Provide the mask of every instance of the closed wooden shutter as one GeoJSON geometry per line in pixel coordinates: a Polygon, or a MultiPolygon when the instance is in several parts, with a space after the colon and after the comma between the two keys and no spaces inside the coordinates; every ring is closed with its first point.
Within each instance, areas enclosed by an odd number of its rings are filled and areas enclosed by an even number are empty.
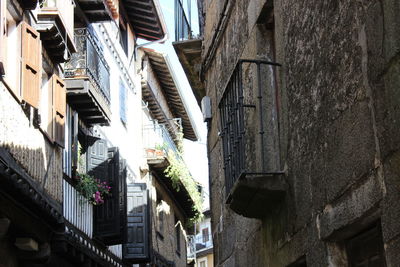
{"type": "Polygon", "coordinates": [[[21,82],[22,100],[23,100],[34,108],[38,108],[39,103],[40,85],[41,53],[41,45],[39,33],[29,25],[25,22],[21,22],[20,26],[21,28],[21,82]]]}
{"type": "Polygon", "coordinates": [[[122,234],[122,243],[125,243],[127,238],[127,171],[126,162],[124,159],[120,159],[119,172],[120,170],[119,177],[119,214],[121,223],[120,230],[122,234]]]}
{"type": "Polygon", "coordinates": [[[123,255],[124,259],[132,263],[137,263],[149,261],[149,227],[150,225],[148,199],[148,194],[145,183],[136,183],[127,185],[127,238],[127,243],[123,244],[123,255]]]}
{"type": "Polygon", "coordinates": [[[61,78],[54,74],[52,77],[53,105],[54,127],[54,142],[63,147],[65,146],[65,126],[66,104],[66,91],[65,84],[61,78]]]}
{"type": "Polygon", "coordinates": [[[111,187],[111,197],[107,198],[104,204],[95,207],[94,216],[94,234],[96,238],[100,240],[106,245],[122,244],[126,234],[124,224],[126,224],[125,217],[120,214],[125,210],[123,206],[121,211],[120,204],[124,203],[124,201],[121,203],[121,189],[123,192],[124,184],[126,184],[125,177],[122,175],[124,172],[120,170],[121,164],[118,148],[114,147],[108,149],[108,176],[101,182],[106,181],[111,187]]]}
{"type": "Polygon", "coordinates": [[[87,153],[87,173],[100,180],[106,180],[108,175],[108,165],[107,161],[108,157],[107,152],[107,144],[105,140],[88,136],[88,141],[89,145],[87,153]]]}

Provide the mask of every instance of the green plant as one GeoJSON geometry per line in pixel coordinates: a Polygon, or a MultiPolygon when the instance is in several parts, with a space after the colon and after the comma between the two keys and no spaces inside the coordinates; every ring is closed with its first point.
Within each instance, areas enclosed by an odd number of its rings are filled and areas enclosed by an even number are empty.
{"type": "Polygon", "coordinates": [[[76,188],[91,204],[95,205],[99,205],[103,204],[105,199],[110,193],[111,187],[106,183],[108,182],[102,182],[99,180],[87,174],[79,174],[79,172],[76,176],[77,181],[77,185],[76,188]]]}
{"type": "Polygon", "coordinates": [[[160,150],[166,150],[167,148],[167,143],[165,142],[162,144],[157,144],[155,145],[155,149],[160,150]]]}
{"type": "Polygon", "coordinates": [[[190,218],[190,223],[194,223],[198,221],[202,218],[202,208],[203,200],[199,191],[197,184],[191,175],[186,165],[180,155],[176,155],[172,150],[168,150],[168,159],[170,164],[164,172],[166,176],[170,178],[172,182],[172,186],[173,186],[175,190],[180,191],[180,185],[182,184],[188,192],[194,204],[192,208],[196,215],[192,218],[190,218]]]}

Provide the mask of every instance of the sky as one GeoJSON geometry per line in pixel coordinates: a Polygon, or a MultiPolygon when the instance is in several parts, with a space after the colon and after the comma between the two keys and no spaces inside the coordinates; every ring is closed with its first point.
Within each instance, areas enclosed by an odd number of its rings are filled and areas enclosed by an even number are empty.
{"type": "MultiPolygon", "coordinates": [[[[174,0],[159,0],[163,14],[168,30],[168,40],[163,44],[157,44],[146,46],[155,50],[167,54],[177,78],[176,82],[187,108],[187,111],[192,118],[192,122],[197,130],[199,140],[195,142],[184,139],[184,159],[193,177],[204,186],[206,199],[204,204],[205,208],[210,206],[208,199],[209,195],[208,184],[208,170],[207,149],[206,145],[207,137],[207,130],[206,125],[203,121],[202,113],[193,94],[189,83],[179,61],[172,44],[174,40],[174,0]]],[[[191,0],[191,14],[192,28],[194,35],[198,35],[198,21],[196,0],[191,0]]]]}

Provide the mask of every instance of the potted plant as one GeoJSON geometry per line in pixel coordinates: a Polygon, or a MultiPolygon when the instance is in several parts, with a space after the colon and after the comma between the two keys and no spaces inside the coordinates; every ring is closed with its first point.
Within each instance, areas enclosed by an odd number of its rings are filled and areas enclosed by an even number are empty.
{"type": "Polygon", "coordinates": [[[83,196],[93,205],[99,205],[103,204],[106,198],[111,195],[111,186],[108,185],[106,181],[102,182],[98,179],[96,179],[90,175],[86,174],[81,174],[77,173],[76,177],[77,183],[76,190],[83,196]]]}
{"type": "Polygon", "coordinates": [[[158,156],[164,156],[164,152],[166,149],[167,145],[165,142],[161,145],[162,144],[157,144],[155,147],[155,155],[158,156]]]}

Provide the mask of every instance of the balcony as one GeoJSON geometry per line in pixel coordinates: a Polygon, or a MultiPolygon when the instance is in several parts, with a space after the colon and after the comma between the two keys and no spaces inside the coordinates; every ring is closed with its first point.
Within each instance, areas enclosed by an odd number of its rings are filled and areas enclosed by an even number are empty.
{"type": "Polygon", "coordinates": [[[189,241],[188,258],[196,258],[201,257],[210,253],[212,253],[213,248],[212,235],[213,234],[204,235],[200,234],[195,236],[190,236],[189,241]]]}
{"type": "Polygon", "coordinates": [[[143,140],[145,151],[145,156],[147,159],[148,164],[153,166],[157,168],[164,168],[168,166],[168,162],[167,158],[169,150],[175,153],[178,152],[177,148],[168,131],[164,124],[158,124],[154,125],[147,125],[143,127],[143,140]]]}
{"type": "Polygon", "coordinates": [[[285,198],[286,186],[281,168],[280,147],[278,96],[275,78],[275,69],[280,64],[261,60],[240,60],[230,78],[219,105],[221,124],[221,129],[227,202],[232,210],[246,217],[255,218],[261,218],[276,207],[285,198]]]}
{"type": "Polygon", "coordinates": [[[94,237],[93,236],[93,205],[85,198],[68,182],[65,179],[63,182],[63,215],[66,220],[67,221],[90,238],[94,237]]]}
{"type": "Polygon", "coordinates": [[[101,22],[113,20],[118,19],[119,15],[119,0],[76,0],[89,21],[90,23],[97,22],[101,22]]]}
{"type": "Polygon", "coordinates": [[[183,5],[182,0],[175,0],[175,42],[172,43],[176,52],[191,86],[196,99],[200,106],[201,99],[205,96],[205,88],[201,81],[200,76],[201,63],[202,39],[198,37],[194,38],[191,28],[190,22],[187,17],[185,9],[183,5]]]}
{"type": "Polygon", "coordinates": [[[109,125],[111,115],[110,104],[110,93],[109,68],[104,58],[102,49],[98,44],[99,42],[95,36],[89,28],[81,28],[75,30],[75,40],[78,49],[77,53],[73,55],[71,59],[65,66],[65,80],[67,87],[67,101],[79,114],[80,118],[90,125],[98,124],[103,125],[109,125]]]}
{"type": "Polygon", "coordinates": [[[74,18],[74,7],[75,5],[73,0],[49,0],[41,2],[37,17],[38,20],[36,28],[41,34],[41,39],[46,50],[52,59],[57,63],[61,63],[69,60],[72,54],[76,52],[73,36],[74,18]]]}

